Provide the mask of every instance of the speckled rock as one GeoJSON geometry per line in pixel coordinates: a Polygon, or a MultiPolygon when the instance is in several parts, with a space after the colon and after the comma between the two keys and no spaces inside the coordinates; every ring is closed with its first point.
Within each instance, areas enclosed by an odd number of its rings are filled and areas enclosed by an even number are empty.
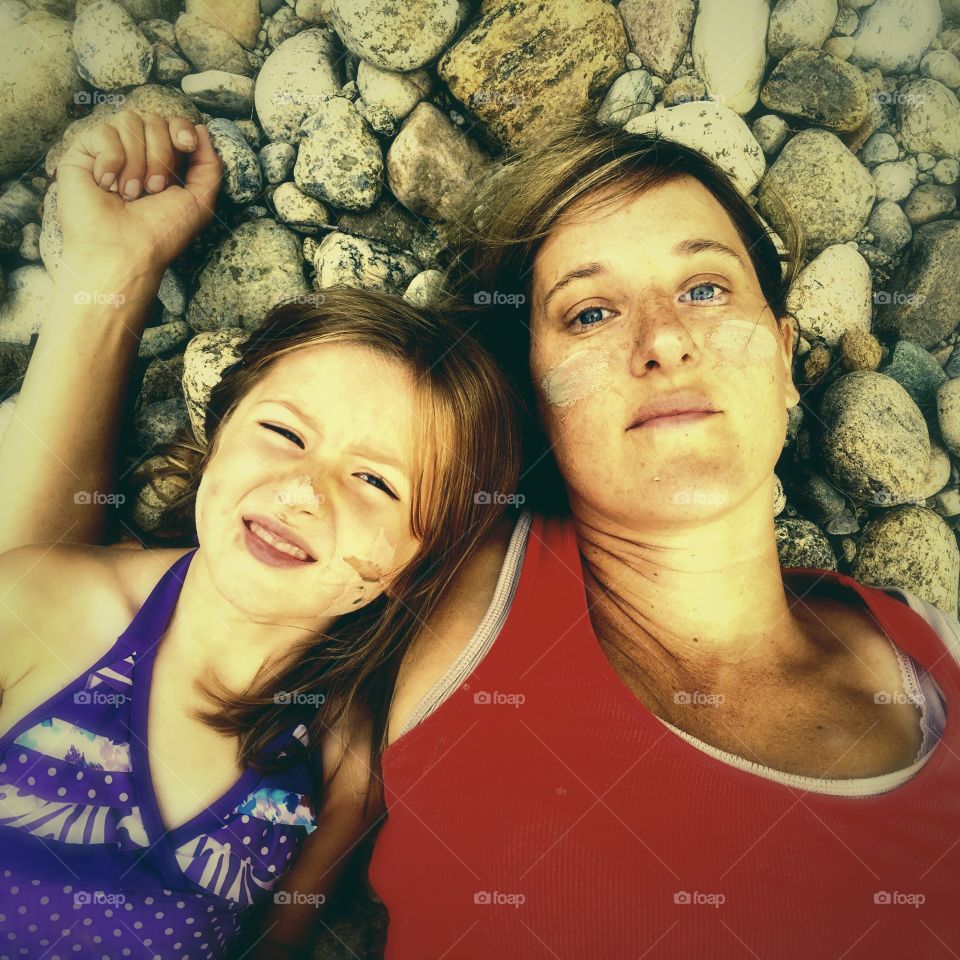
{"type": "Polygon", "coordinates": [[[445,295],[444,274],[438,270],[430,269],[417,274],[410,283],[403,295],[404,300],[418,307],[432,306],[445,295]]]}
{"type": "Polygon", "coordinates": [[[907,73],[916,70],[922,56],[938,32],[941,20],[938,0],[876,0],[862,15],[854,35],[854,50],[851,56],[851,61],[863,68],[879,67],[884,73],[907,73]]]}
{"type": "Polygon", "coordinates": [[[868,219],[867,228],[874,236],[874,242],[883,251],[891,256],[896,254],[908,244],[912,237],[912,226],[900,205],[890,200],[885,200],[877,203],[868,219]]]}
{"type": "Polygon", "coordinates": [[[849,495],[861,501],[886,505],[903,503],[914,498],[923,483],[930,454],[930,441],[926,423],[922,414],[906,390],[893,379],[876,372],[856,372],[843,375],[827,389],[820,406],[823,460],[829,477],[849,495]]]}
{"type": "Polygon", "coordinates": [[[607,126],[620,127],[636,117],[643,115],[652,109],[656,96],[651,80],[651,76],[646,70],[633,70],[623,74],[614,81],[597,113],[598,120],[607,126]]]}
{"type": "Polygon", "coordinates": [[[331,220],[329,212],[319,201],[305,194],[293,183],[287,182],[280,184],[271,196],[278,217],[289,226],[304,234],[314,234],[324,225],[329,224],[331,220]]]}
{"type": "Polygon", "coordinates": [[[29,264],[12,270],[7,278],[7,295],[0,304],[0,342],[29,344],[32,335],[38,332],[49,307],[53,289],[52,280],[44,268],[37,264],[29,264]]]}
{"type": "Polygon", "coordinates": [[[784,518],[775,521],[775,534],[780,566],[786,568],[806,568],[823,569],[837,571],[837,564],[833,550],[827,537],[813,522],[800,518],[784,518]]]}
{"type": "Polygon", "coordinates": [[[836,244],[825,249],[801,271],[791,288],[786,301],[787,312],[796,318],[802,334],[809,340],[820,340],[829,345],[835,345],[846,332],[853,330],[869,331],[872,311],[871,288],[871,273],[867,263],[855,247],[844,244],[836,244]]]}
{"type": "Polygon", "coordinates": [[[252,78],[219,70],[213,70],[184,76],[181,81],[181,89],[200,109],[220,115],[237,116],[249,115],[253,107],[255,85],[252,78]]]}
{"type": "Polygon", "coordinates": [[[386,70],[409,71],[422,67],[436,59],[447,47],[456,35],[469,11],[468,5],[460,0],[406,0],[401,4],[385,4],[378,0],[333,0],[330,6],[330,19],[347,48],[360,57],[386,70]]]}
{"type": "Polygon", "coordinates": [[[768,157],[775,155],[782,147],[789,135],[789,126],[783,118],[775,114],[768,114],[757,118],[750,127],[751,131],[764,153],[768,157]]]}
{"type": "Polygon", "coordinates": [[[256,79],[255,104],[260,123],[269,139],[294,143],[297,132],[304,120],[319,108],[322,102],[338,93],[342,84],[336,64],[336,45],[333,32],[320,28],[310,28],[281,43],[266,60],[256,79]]]}
{"type": "Polygon", "coordinates": [[[357,73],[357,83],[360,94],[367,107],[382,109],[395,121],[402,121],[430,91],[432,84],[430,74],[427,70],[420,70],[409,73],[400,73],[381,69],[366,61],[360,61],[357,73]]]}
{"type": "Polygon", "coordinates": [[[665,79],[672,76],[687,45],[694,20],[695,9],[693,0],[621,0],[618,11],[624,23],[631,51],[638,55],[644,67],[665,79]]]}
{"type": "Polygon", "coordinates": [[[960,271],[960,222],[945,220],[924,225],[915,229],[913,239],[889,282],[876,317],[877,330],[893,334],[899,338],[915,340],[925,347],[932,347],[953,331],[960,322],[960,302],[956,295],[956,278],[960,271]]]}
{"type": "Polygon", "coordinates": [[[269,309],[282,299],[310,291],[304,277],[299,242],[294,232],[268,218],[261,218],[240,224],[214,252],[200,274],[198,288],[188,308],[187,320],[195,330],[214,330],[229,327],[252,329],[261,322],[269,309]]]}
{"type": "Polygon", "coordinates": [[[490,162],[485,153],[432,104],[421,102],[410,114],[389,150],[386,163],[387,181],[394,196],[415,214],[441,220],[452,219],[463,207],[490,166],[490,162]]]}
{"type": "Polygon", "coordinates": [[[110,0],[95,0],[81,8],[76,16],[72,39],[78,71],[83,78],[101,90],[114,91],[146,82],[153,65],[152,46],[123,6],[110,0]]]}
{"type": "Polygon", "coordinates": [[[258,0],[233,0],[229,3],[224,3],[220,0],[185,0],[185,9],[187,13],[194,14],[230,36],[238,43],[251,51],[256,45],[261,23],[260,10],[258,0]]]}
{"type": "Polygon", "coordinates": [[[760,186],[759,209],[781,235],[790,235],[792,224],[787,210],[792,210],[805,234],[808,253],[817,253],[828,245],[851,240],[864,225],[873,206],[876,188],[870,175],[836,135],[824,130],[808,129],[796,134],[784,147],[760,186]]]}
{"type": "Polygon", "coordinates": [[[922,411],[932,410],[935,406],[938,389],[947,381],[948,377],[938,362],[928,351],[911,341],[899,341],[894,346],[890,361],[881,373],[894,379],[901,384],[922,411]]]}
{"type": "Polygon", "coordinates": [[[3,36],[4,53],[0,60],[0,177],[8,177],[25,170],[47,150],[67,126],[76,95],[85,89],[78,72],[72,45],[70,24],[56,17],[35,13],[3,36]]]}
{"type": "Polygon", "coordinates": [[[401,296],[412,280],[420,271],[420,264],[409,254],[363,238],[350,236],[341,232],[332,232],[318,245],[314,257],[318,288],[322,289],[341,284],[361,289],[373,289],[401,296]]]}
{"type": "Polygon", "coordinates": [[[301,127],[301,139],[294,171],[295,182],[303,192],[321,201],[347,210],[361,210],[370,208],[380,196],[384,178],[384,163],[380,145],[374,133],[351,101],[343,97],[334,97],[323,102],[301,127]]]}
{"type": "Polygon", "coordinates": [[[749,112],[756,104],[766,63],[766,37],[770,14],[768,0],[739,0],[734,17],[726,0],[700,0],[692,37],[691,47],[695,68],[711,96],[741,115],[749,112]]]}
{"type": "Polygon", "coordinates": [[[143,407],[135,414],[133,426],[136,445],[142,451],[150,450],[156,445],[172,441],[180,430],[188,425],[188,418],[185,401],[181,398],[172,398],[152,403],[143,407]]]}
{"type": "Polygon", "coordinates": [[[843,335],[839,343],[839,357],[845,369],[849,371],[870,371],[877,370],[882,361],[883,355],[880,343],[871,333],[859,328],[853,328],[843,335]]]}
{"type": "Polygon", "coordinates": [[[960,379],[950,379],[938,389],[936,400],[938,420],[941,436],[946,447],[955,456],[960,456],[960,379]]]}
{"type": "Polygon", "coordinates": [[[228,34],[218,29],[204,19],[185,12],[176,19],[175,28],[178,45],[183,54],[198,71],[221,70],[226,72],[249,76],[253,76],[256,72],[249,56],[242,46],[228,34]]]}
{"type": "Polygon", "coordinates": [[[682,143],[707,155],[729,175],[740,192],[747,195],[756,187],[766,168],[766,161],[762,150],[744,121],[730,108],[718,103],[703,101],[680,104],[666,109],[658,109],[629,122],[624,129],[632,133],[649,133],[682,143]]]}
{"type": "Polygon", "coordinates": [[[869,107],[867,86],[859,69],[822,51],[801,49],[789,53],[777,66],[763,87],[760,97],[763,104],[770,109],[839,131],[852,131],[861,126],[867,117],[869,107]]]}
{"type": "Polygon", "coordinates": [[[441,58],[437,71],[452,93],[508,147],[518,148],[539,142],[550,130],[555,118],[594,112],[613,79],[623,72],[627,45],[623,24],[613,5],[602,0],[582,0],[574,5],[558,5],[526,0],[515,0],[507,5],[495,5],[441,58]]]}
{"type": "Polygon", "coordinates": [[[296,158],[296,149],[290,144],[280,141],[268,143],[261,149],[258,158],[265,181],[270,184],[278,184],[288,179],[292,173],[296,158]]]}
{"type": "Polygon", "coordinates": [[[152,327],[145,328],[138,351],[138,357],[142,359],[154,359],[184,346],[190,338],[193,332],[185,320],[175,319],[168,322],[152,327]]]}
{"type": "Polygon", "coordinates": [[[926,475],[923,483],[918,493],[919,498],[925,500],[939,493],[949,482],[951,474],[951,461],[947,452],[940,444],[931,440],[931,452],[926,475]]]}
{"type": "Polygon", "coordinates": [[[934,512],[919,506],[901,506],[885,512],[865,528],[851,572],[852,577],[862,583],[874,586],[890,584],[912,592],[938,607],[941,611],[955,617],[957,609],[960,562],[956,537],[948,525],[934,512]]]}
{"type": "Polygon", "coordinates": [[[222,189],[233,202],[239,204],[249,203],[263,190],[262,173],[255,153],[239,129],[232,121],[222,118],[214,118],[206,124],[214,148],[223,161],[224,173],[222,189]]]}
{"type": "Polygon", "coordinates": [[[921,79],[906,84],[899,92],[897,103],[898,122],[904,147],[914,152],[924,151],[935,155],[957,157],[960,153],[960,105],[955,94],[937,80],[921,79]]]}
{"type": "Polygon", "coordinates": [[[904,203],[903,208],[906,219],[914,226],[919,226],[945,217],[956,209],[957,202],[955,188],[941,185],[928,183],[919,185],[914,188],[904,203]]]}
{"type": "Polygon", "coordinates": [[[767,48],[771,57],[779,59],[785,57],[790,51],[801,48],[819,49],[830,34],[838,12],[838,0],[779,0],[772,10],[767,35],[767,48]]]}
{"type": "Polygon", "coordinates": [[[240,359],[238,348],[249,336],[249,331],[234,328],[199,333],[190,340],[184,353],[183,388],[189,420],[196,438],[201,440],[205,438],[204,427],[206,407],[212,390],[221,379],[224,369],[240,359]]]}
{"type": "Polygon", "coordinates": [[[860,150],[859,158],[863,164],[870,166],[884,162],[896,160],[899,156],[899,147],[895,139],[891,134],[884,132],[878,132],[871,135],[860,150]]]}

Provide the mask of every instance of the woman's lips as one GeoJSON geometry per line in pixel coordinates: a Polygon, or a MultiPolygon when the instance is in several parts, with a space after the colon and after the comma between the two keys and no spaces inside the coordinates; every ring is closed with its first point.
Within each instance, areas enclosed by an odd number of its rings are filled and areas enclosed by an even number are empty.
{"type": "Polygon", "coordinates": [[[655,417],[645,421],[632,429],[649,430],[659,430],[687,426],[715,415],[715,412],[707,411],[694,411],[678,414],[655,417]]]}
{"type": "Polygon", "coordinates": [[[306,555],[301,549],[291,544],[285,546],[270,534],[265,528],[253,521],[244,520],[244,537],[247,548],[254,557],[269,566],[280,567],[302,566],[314,562],[311,558],[305,559],[306,555]],[[269,542],[272,537],[274,543],[269,542]]]}

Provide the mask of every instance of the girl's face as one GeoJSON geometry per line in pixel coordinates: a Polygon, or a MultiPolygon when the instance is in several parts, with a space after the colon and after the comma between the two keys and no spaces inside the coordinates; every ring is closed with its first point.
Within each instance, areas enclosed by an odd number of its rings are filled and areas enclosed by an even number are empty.
{"type": "Polygon", "coordinates": [[[786,322],[779,326],[764,298],[745,247],[724,208],[698,180],[682,177],[576,219],[576,210],[547,237],[534,263],[531,311],[531,373],[537,390],[539,412],[576,513],[634,526],[665,526],[718,514],[771,480],[785,437],[787,409],[800,402],[790,374],[792,326],[786,322]],[[635,424],[640,406],[682,389],[703,394],[717,412],[696,420],[635,424]]]}
{"type": "Polygon", "coordinates": [[[222,428],[215,451],[202,478],[196,501],[197,532],[218,590],[236,606],[259,618],[281,615],[284,622],[309,624],[351,612],[374,599],[388,588],[392,577],[412,559],[420,545],[410,526],[417,416],[413,375],[404,365],[363,346],[328,343],[303,348],[278,360],[242,400],[222,428]],[[271,539],[268,529],[302,547],[278,554],[262,541],[271,539]]]}

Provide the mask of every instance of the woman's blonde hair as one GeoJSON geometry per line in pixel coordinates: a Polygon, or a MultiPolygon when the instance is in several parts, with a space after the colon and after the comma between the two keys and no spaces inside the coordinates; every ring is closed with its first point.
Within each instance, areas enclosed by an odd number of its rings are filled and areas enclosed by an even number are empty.
{"type": "MultiPolygon", "coordinates": [[[[316,747],[326,730],[348,720],[371,724],[371,776],[378,776],[380,752],[385,748],[389,707],[401,659],[469,553],[486,537],[502,512],[492,494],[513,492],[518,480],[521,447],[516,396],[491,356],[453,315],[457,312],[415,307],[394,296],[336,286],[278,304],[238,350],[240,359],[225,369],[207,404],[204,435],[199,441],[186,429],[173,443],[160,448],[140,476],[158,496],[172,485],[180,491],[166,503],[154,542],[195,542],[195,501],[201,477],[215,451],[222,429],[242,399],[279,359],[298,350],[326,343],[361,345],[406,365],[416,382],[420,426],[410,518],[413,534],[422,541],[417,553],[392,583],[390,592],[354,612],[339,617],[330,632],[302,644],[280,672],[268,676],[262,670],[245,696],[232,696],[221,687],[205,691],[217,708],[202,717],[214,728],[239,737],[241,762],[262,767],[278,764],[266,751],[270,740],[299,720],[308,727],[310,743],[316,747]],[[278,690],[287,693],[286,702],[276,703],[278,690]],[[432,472],[432,483],[423,485],[426,472],[432,472]]],[[[288,763],[298,759],[297,742],[284,745],[288,763]]]]}
{"type": "Polygon", "coordinates": [[[446,273],[451,298],[475,310],[477,336],[489,347],[521,396],[525,413],[523,486],[528,504],[546,514],[568,510],[565,492],[545,436],[536,419],[536,403],[529,370],[532,275],[535,259],[542,244],[575,202],[583,215],[637,196],[648,189],[686,175],[699,180],[724,208],[745,245],[765,299],[776,317],[786,316],[785,296],[800,265],[799,254],[803,240],[798,222],[792,217],[786,253],[779,253],[771,232],[725,172],[703,154],[673,141],[604,126],[595,120],[575,116],[557,125],[547,139],[512,157],[478,188],[473,202],[453,228],[455,254],[446,273]]]}

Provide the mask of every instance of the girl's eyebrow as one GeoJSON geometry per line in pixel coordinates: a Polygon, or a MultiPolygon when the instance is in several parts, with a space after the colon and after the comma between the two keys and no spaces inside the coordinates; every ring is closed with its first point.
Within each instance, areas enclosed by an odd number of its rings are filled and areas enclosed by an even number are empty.
{"type": "MultiPolygon", "coordinates": [[[[733,248],[722,242],[707,238],[688,238],[677,243],[671,252],[676,256],[691,256],[704,252],[711,252],[734,259],[742,270],[747,270],[742,258],[733,248]]],[[[591,262],[582,265],[563,275],[551,288],[542,301],[542,309],[546,308],[552,298],[567,285],[578,279],[586,279],[607,274],[608,270],[605,265],[597,262],[591,262]]]]}
{"type": "Polygon", "coordinates": [[[284,406],[306,423],[316,432],[319,432],[316,422],[292,403],[283,399],[274,399],[268,398],[258,402],[257,406],[266,403],[284,406]]]}

